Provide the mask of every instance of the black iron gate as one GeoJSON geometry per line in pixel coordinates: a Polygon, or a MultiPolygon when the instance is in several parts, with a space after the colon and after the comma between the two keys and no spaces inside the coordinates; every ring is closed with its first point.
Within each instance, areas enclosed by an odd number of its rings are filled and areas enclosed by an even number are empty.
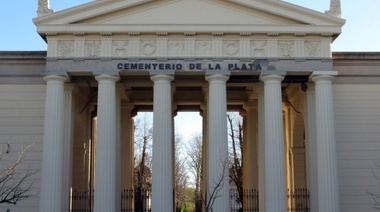
{"type": "MultiPolygon", "coordinates": [[[[138,190],[126,189],[121,192],[121,212],[151,212],[151,190],[138,190]]],[[[259,212],[259,195],[257,189],[248,189],[244,190],[242,195],[239,194],[237,189],[230,189],[230,212],[241,212],[245,211],[254,212],[259,212]]],[[[287,212],[310,212],[309,201],[309,193],[307,189],[303,188],[293,190],[287,192],[288,207],[287,212]]],[[[74,190],[71,194],[70,203],[70,212],[93,212],[94,191],[78,191],[74,190]]]]}

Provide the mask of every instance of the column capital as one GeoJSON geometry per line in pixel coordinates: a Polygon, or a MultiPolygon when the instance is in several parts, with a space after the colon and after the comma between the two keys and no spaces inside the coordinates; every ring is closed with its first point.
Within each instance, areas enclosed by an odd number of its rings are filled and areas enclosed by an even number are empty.
{"type": "Polygon", "coordinates": [[[150,77],[153,82],[155,83],[166,82],[170,82],[174,80],[174,77],[170,75],[164,74],[152,75],[151,73],[151,77],[150,77]]]}
{"type": "Polygon", "coordinates": [[[208,75],[204,78],[210,83],[218,81],[227,82],[229,78],[229,75],[219,74],[214,74],[212,75],[208,75]]]}
{"type": "Polygon", "coordinates": [[[319,83],[323,81],[332,82],[334,79],[338,74],[338,72],[336,71],[314,71],[310,76],[310,80],[316,83],[319,83]]]}
{"type": "Polygon", "coordinates": [[[56,75],[48,75],[44,77],[43,78],[48,84],[54,82],[54,83],[58,83],[62,84],[68,80],[68,77],[64,76],[56,75]]]}
{"type": "Polygon", "coordinates": [[[109,81],[107,82],[113,82],[113,83],[118,81],[120,78],[119,76],[111,75],[102,74],[100,75],[95,76],[95,78],[98,82],[102,81],[105,82],[109,81]]]}
{"type": "Polygon", "coordinates": [[[283,80],[286,73],[284,72],[277,72],[273,73],[261,73],[260,78],[261,81],[265,83],[277,82],[281,82],[283,80]]]}

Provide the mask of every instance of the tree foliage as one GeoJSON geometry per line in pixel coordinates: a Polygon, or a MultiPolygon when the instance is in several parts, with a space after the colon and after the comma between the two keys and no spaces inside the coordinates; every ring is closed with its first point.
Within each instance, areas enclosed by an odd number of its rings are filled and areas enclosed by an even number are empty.
{"type": "Polygon", "coordinates": [[[21,147],[21,150],[18,155],[17,159],[9,161],[9,164],[6,164],[7,157],[11,155],[9,151],[10,143],[8,142],[3,145],[0,151],[0,162],[7,165],[2,165],[0,169],[0,204],[15,204],[22,200],[26,199],[37,194],[31,193],[32,187],[36,180],[35,175],[39,170],[21,169],[20,166],[25,160],[31,150],[33,145],[29,145],[25,147],[21,147]]]}
{"type": "Polygon", "coordinates": [[[195,132],[197,133],[193,133],[191,138],[187,145],[187,159],[188,157],[187,163],[190,173],[193,175],[194,179],[195,188],[194,192],[195,210],[197,212],[203,211],[202,210],[202,185],[201,187],[202,179],[202,163],[203,159],[202,152],[202,136],[201,132],[195,132]]]}

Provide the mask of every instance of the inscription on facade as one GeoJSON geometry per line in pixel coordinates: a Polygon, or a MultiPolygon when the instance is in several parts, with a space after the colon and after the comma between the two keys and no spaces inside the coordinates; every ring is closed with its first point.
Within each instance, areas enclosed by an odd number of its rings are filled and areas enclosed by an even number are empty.
{"type": "Polygon", "coordinates": [[[259,61],[247,62],[189,62],[185,61],[169,62],[156,62],[152,63],[148,62],[122,62],[117,64],[117,69],[122,70],[136,71],[143,70],[172,70],[176,71],[183,70],[218,70],[241,71],[259,71],[263,70],[263,61],[259,61]]]}

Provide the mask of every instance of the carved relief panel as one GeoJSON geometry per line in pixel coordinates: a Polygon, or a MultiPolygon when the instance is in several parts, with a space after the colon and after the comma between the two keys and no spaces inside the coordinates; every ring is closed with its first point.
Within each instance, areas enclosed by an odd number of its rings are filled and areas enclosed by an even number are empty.
{"type": "Polygon", "coordinates": [[[90,40],[85,42],[85,56],[88,57],[99,57],[100,55],[101,45],[101,41],[92,40],[94,41],[92,41],[90,40]]]}
{"type": "Polygon", "coordinates": [[[278,44],[278,56],[281,57],[294,57],[295,54],[294,41],[279,41],[278,44]]]}
{"type": "Polygon", "coordinates": [[[239,41],[224,41],[223,46],[224,55],[227,56],[232,56],[230,57],[236,56],[239,52],[239,41]]]}
{"type": "Polygon", "coordinates": [[[73,57],[74,55],[74,41],[68,40],[60,40],[58,43],[58,57],[73,57]]]}
{"type": "Polygon", "coordinates": [[[156,42],[154,41],[141,41],[140,50],[141,56],[154,56],[156,51],[156,42]]]}
{"type": "Polygon", "coordinates": [[[320,42],[314,41],[306,41],[305,44],[305,51],[306,57],[317,57],[321,55],[321,53],[320,42]]]}
{"type": "Polygon", "coordinates": [[[254,57],[263,57],[267,56],[267,41],[263,40],[258,40],[254,41],[251,41],[251,56],[254,57]]]}
{"type": "Polygon", "coordinates": [[[129,50],[128,51],[129,43],[128,41],[113,41],[112,44],[112,56],[120,57],[124,57],[128,56],[129,50]]]}
{"type": "Polygon", "coordinates": [[[183,56],[184,54],[184,42],[182,41],[169,41],[168,44],[168,55],[171,56],[183,56]]]}
{"type": "Polygon", "coordinates": [[[196,56],[211,56],[212,42],[210,41],[200,41],[196,42],[196,56]]]}

